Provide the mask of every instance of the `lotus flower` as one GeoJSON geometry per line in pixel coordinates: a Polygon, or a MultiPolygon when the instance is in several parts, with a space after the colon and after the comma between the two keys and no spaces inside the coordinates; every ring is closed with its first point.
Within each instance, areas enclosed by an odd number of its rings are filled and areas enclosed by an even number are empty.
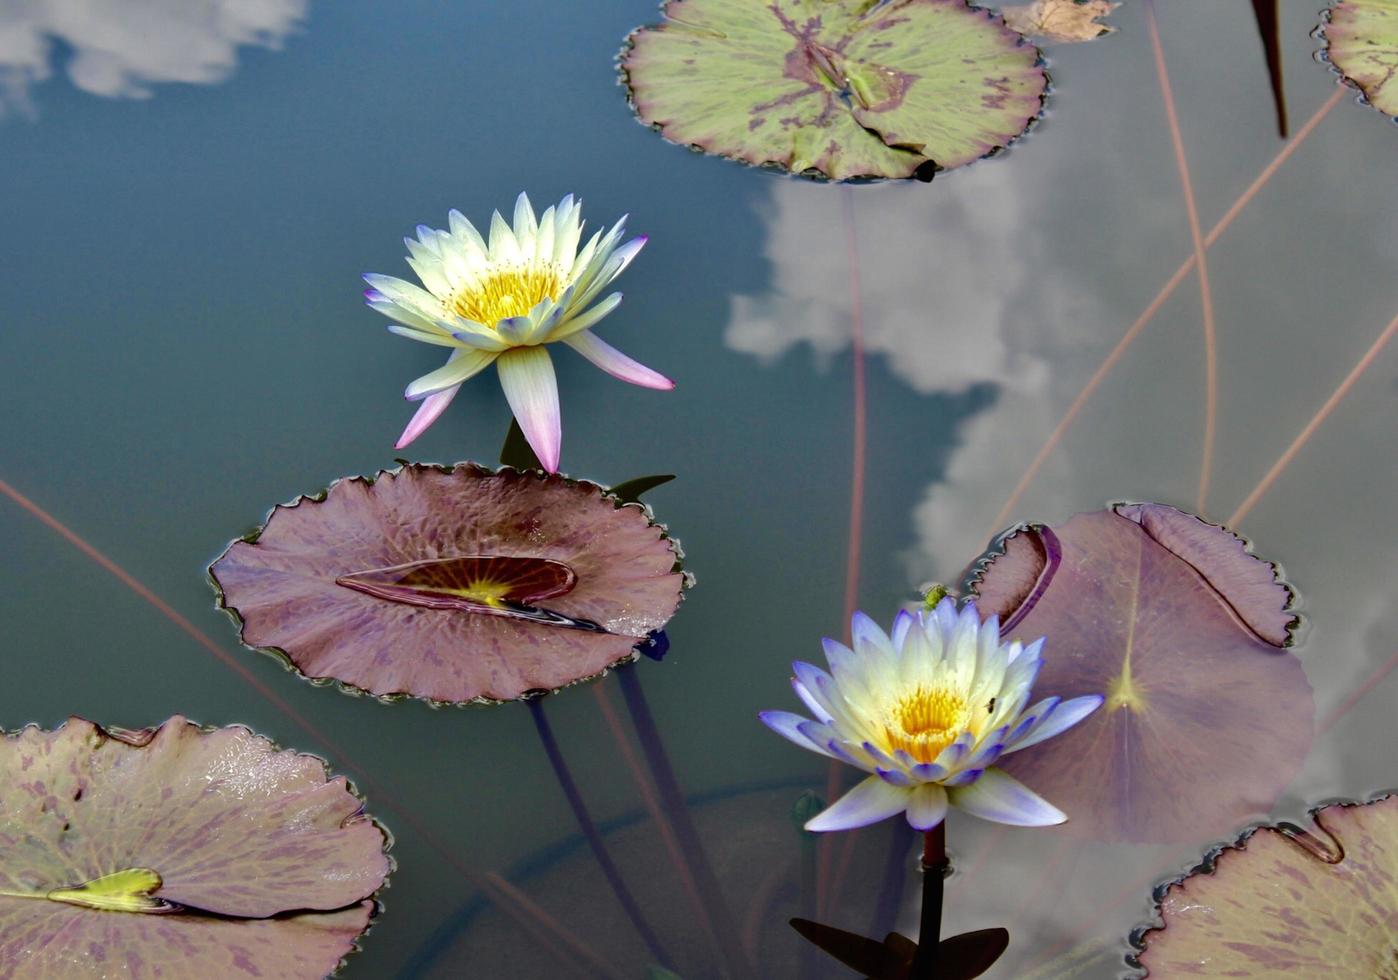
{"type": "Polygon", "coordinates": [[[604,234],[600,230],[578,251],[582,228],[579,205],[570,194],[537,218],[525,193],[516,201],[513,228],[495,211],[486,240],[459,211],[449,212],[449,232],[418,226],[417,239],[407,238],[408,261],[426,288],[387,275],[365,274],[367,305],[396,321],[388,330],[408,338],[453,349],[446,365],[411,382],[404,397],[422,403],[395,445],[399,449],[411,443],[442,414],[463,382],[495,363],[506,398],[536,456],[549,472],[557,471],[561,449],[561,425],[555,373],[545,344],[562,341],[609,374],[639,386],[669,390],[675,383],[605,343],[589,329],[618,306],[623,294],[614,291],[594,303],[604,288],[620,275],[647,240],[640,236],[621,245],[625,216],[604,234]]]}
{"type": "Polygon", "coordinates": [[[950,804],[987,820],[1019,826],[1043,826],[1064,822],[1064,813],[993,765],[1002,755],[1032,746],[1075,725],[1103,703],[1100,694],[1063,701],[1053,696],[1026,708],[1040,666],[1043,641],[1002,643],[996,616],[982,623],[972,601],[958,610],[955,600],[947,596],[926,612],[898,614],[890,637],[863,613],[855,613],[852,624],[853,650],[831,639],[823,641],[831,674],[804,662],[794,664],[793,688],[817,720],[780,710],[761,713],[763,723],[801,747],[856,766],[872,775],[804,826],[813,832],[860,828],[904,811],[912,827],[926,832],[942,822],[950,804]]]}

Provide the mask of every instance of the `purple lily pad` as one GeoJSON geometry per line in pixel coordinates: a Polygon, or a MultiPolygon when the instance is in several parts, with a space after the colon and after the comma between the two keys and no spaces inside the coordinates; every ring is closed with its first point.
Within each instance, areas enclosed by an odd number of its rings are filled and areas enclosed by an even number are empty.
{"type": "Polygon", "coordinates": [[[673,616],[689,579],[679,570],[680,550],[642,503],[623,503],[598,485],[565,477],[464,464],[449,468],[412,464],[369,478],[340,479],[320,498],[302,498],[274,509],[259,533],[232,544],[210,569],[223,605],[239,619],[244,643],[282,655],[304,676],[382,697],[413,696],[440,703],[509,700],[579,682],[636,657],[636,648],[673,616]]]}
{"type": "Polygon", "coordinates": [[[997,16],[959,0],[895,0],[877,5],[867,0],[669,0],[661,8],[667,22],[633,31],[618,61],[637,116],[670,140],[737,160],[830,179],[927,177],[932,171],[960,166],[1003,149],[1029,127],[1040,113],[1048,83],[1039,52],[997,16]]]}
{"type": "Polygon", "coordinates": [[[1227,977],[1260,980],[1334,980],[1392,977],[1398,954],[1398,797],[1389,794],[1367,803],[1334,803],[1311,812],[1319,834],[1263,826],[1210,855],[1199,869],[1170,885],[1157,902],[1161,923],[1133,938],[1140,952],[1136,959],[1149,976],[1227,977]]]}
{"type": "Polygon", "coordinates": [[[1090,839],[1169,842],[1222,834],[1267,811],[1299,768],[1311,744],[1314,707],[1310,686],[1298,659],[1286,647],[1296,620],[1290,609],[1292,594],[1271,565],[1253,556],[1237,535],[1171,508],[1156,504],[1120,504],[1109,510],[1078,515],[1056,529],[1036,524],[1013,532],[979,564],[972,581],[983,616],[998,614],[1006,636],[1047,637],[1041,685],[1066,697],[1102,692],[1107,700],[1100,710],[1064,736],[1007,760],[1004,766],[1070,813],[1068,831],[1090,839]]]}
{"type": "Polygon", "coordinates": [[[176,716],[153,730],[123,733],[75,717],[53,732],[31,726],[0,739],[0,976],[35,978],[256,975],[292,978],[326,977],[353,948],[374,914],[373,896],[391,869],[386,833],[363,812],[343,777],[330,779],[322,760],[283,749],[239,726],[207,730],[176,716]]]}

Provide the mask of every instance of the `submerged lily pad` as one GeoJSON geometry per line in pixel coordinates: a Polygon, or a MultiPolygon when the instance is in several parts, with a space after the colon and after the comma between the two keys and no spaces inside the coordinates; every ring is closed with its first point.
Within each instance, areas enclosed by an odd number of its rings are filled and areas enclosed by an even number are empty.
{"type": "Polygon", "coordinates": [[[830,179],[929,177],[932,171],[960,166],[1000,150],[1023,133],[1040,112],[1048,83],[1039,52],[993,14],[958,0],[670,0],[661,7],[667,22],[633,31],[619,58],[635,113],[669,140],[737,160],[830,179]]]}
{"type": "Polygon", "coordinates": [[[1078,42],[1092,40],[1114,32],[1116,28],[1100,21],[1121,4],[1110,0],[1034,0],[1028,4],[1003,7],[1001,11],[1008,27],[1022,34],[1060,42],[1078,42]]]}
{"type": "Polygon", "coordinates": [[[322,760],[285,750],[239,726],[207,731],[177,716],[153,730],[123,733],[75,717],[53,732],[32,726],[0,738],[0,975],[40,980],[119,976],[215,977],[233,975],[312,979],[332,973],[370,922],[374,895],[390,870],[384,831],[366,816],[342,776],[329,780],[322,760]]]}
{"type": "Polygon", "coordinates": [[[444,703],[509,700],[575,683],[636,657],[636,648],[673,616],[686,584],[678,547],[641,503],[624,503],[595,484],[537,472],[493,471],[469,463],[450,468],[409,464],[371,479],[356,477],[338,481],[320,498],[303,498],[275,508],[260,531],[231,545],[210,569],[223,605],[241,621],[244,643],[281,654],[305,676],[386,697],[408,695],[444,703]]]}
{"type": "Polygon", "coordinates": [[[1398,964],[1398,797],[1387,795],[1365,804],[1336,803],[1311,811],[1319,834],[1300,833],[1285,827],[1262,827],[1210,855],[1199,869],[1170,885],[1157,900],[1161,923],[1134,937],[1139,963],[1151,977],[1224,977],[1263,980],[1342,980],[1392,977],[1398,964]]]}
{"type": "Polygon", "coordinates": [[[1362,91],[1368,102],[1383,113],[1398,119],[1398,0],[1340,0],[1327,11],[1322,30],[1327,46],[1326,57],[1347,81],[1362,91]]]}
{"type": "Polygon", "coordinates": [[[1298,659],[1286,648],[1294,622],[1291,591],[1278,580],[1274,567],[1251,554],[1242,538],[1162,504],[1122,504],[1105,511],[1077,515],[1057,529],[1035,524],[1012,532],[981,562],[972,579],[982,615],[999,614],[1005,636],[1047,639],[1040,685],[1064,697],[1104,692],[1105,705],[1072,730],[1037,749],[1011,757],[1004,765],[1072,815],[1066,830],[1089,839],[1170,842],[1221,834],[1268,811],[1310,750],[1314,707],[1311,689],[1298,659]]]}

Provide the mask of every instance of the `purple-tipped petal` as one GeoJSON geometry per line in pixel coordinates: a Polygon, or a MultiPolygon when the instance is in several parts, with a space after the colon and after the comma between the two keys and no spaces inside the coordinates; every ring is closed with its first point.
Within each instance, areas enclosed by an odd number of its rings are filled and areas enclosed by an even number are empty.
{"type": "Polygon", "coordinates": [[[1022,737],[1020,741],[1009,746],[1009,751],[1017,751],[1045,740],[1070,728],[1089,716],[1104,702],[1103,695],[1090,695],[1071,699],[1059,704],[1026,735],[1022,737]]]}
{"type": "Polygon", "coordinates": [[[824,700],[811,691],[799,678],[793,677],[791,682],[794,690],[798,697],[815,716],[819,720],[826,723],[830,722],[833,716],[826,706],[824,700]]]}
{"type": "Polygon", "coordinates": [[[408,385],[404,392],[406,400],[415,401],[444,390],[458,386],[493,363],[498,355],[491,352],[472,349],[457,348],[443,366],[418,378],[408,385]]]}
{"type": "Polygon", "coordinates": [[[907,610],[901,610],[895,618],[890,638],[895,649],[901,652],[909,630],[917,621],[915,616],[907,610]]]}
{"type": "Polygon", "coordinates": [[[971,785],[952,789],[948,794],[951,804],[973,815],[995,822],[1016,826],[1044,826],[1055,825],[1066,821],[1067,816],[1021,783],[999,769],[988,769],[971,785]]]}
{"type": "Polygon", "coordinates": [[[944,820],[948,809],[948,800],[946,791],[940,786],[935,784],[924,784],[913,790],[906,814],[909,823],[915,830],[928,831],[934,828],[944,820]]]}
{"type": "Polygon", "coordinates": [[[875,771],[876,775],[891,785],[904,788],[912,786],[913,782],[909,776],[899,769],[889,769],[881,767],[876,767],[875,771]]]}
{"type": "Polygon", "coordinates": [[[948,778],[942,780],[942,784],[948,787],[959,787],[968,786],[974,783],[983,775],[986,770],[975,768],[968,768],[956,773],[948,778]]]}
{"type": "Polygon", "coordinates": [[[435,422],[450,404],[461,386],[457,385],[428,396],[422,400],[416,412],[395,444],[395,449],[402,449],[414,441],[435,422]]]}
{"type": "Polygon", "coordinates": [[[945,778],[948,771],[945,767],[932,763],[920,763],[911,768],[911,773],[918,781],[938,782],[945,778]]]}
{"type": "Polygon", "coordinates": [[[511,345],[523,345],[530,337],[535,325],[532,317],[527,315],[504,318],[498,321],[495,326],[496,331],[503,341],[511,345]]]}
{"type": "Polygon", "coordinates": [[[634,360],[599,338],[589,330],[584,329],[563,338],[563,341],[596,366],[616,378],[639,386],[661,390],[669,390],[675,388],[675,382],[634,360]]]}
{"type": "Polygon", "coordinates": [[[906,808],[909,800],[909,791],[888,784],[875,774],[865,779],[824,811],[806,823],[805,830],[820,832],[853,829],[872,824],[901,812],[906,808]]]}
{"type": "Polygon", "coordinates": [[[501,384],[509,404],[527,440],[546,472],[557,472],[561,454],[561,424],[556,377],[548,353],[541,347],[513,348],[501,354],[497,361],[501,384]]]}
{"type": "Polygon", "coordinates": [[[792,742],[801,748],[829,756],[830,754],[822,742],[812,739],[802,730],[802,726],[810,724],[810,720],[793,713],[779,710],[761,711],[758,717],[768,728],[792,742]]]}

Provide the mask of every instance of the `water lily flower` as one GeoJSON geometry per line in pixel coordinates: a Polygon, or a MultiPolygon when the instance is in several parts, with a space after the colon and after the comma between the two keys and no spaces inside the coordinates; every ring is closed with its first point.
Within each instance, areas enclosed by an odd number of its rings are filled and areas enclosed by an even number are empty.
{"type": "Polygon", "coordinates": [[[782,711],[762,712],[761,721],[794,743],[872,774],[804,826],[813,832],[860,828],[904,811],[912,827],[926,832],[942,822],[950,805],[988,820],[1018,826],[1043,826],[1064,822],[1065,814],[993,764],[1003,755],[1034,745],[1075,725],[1103,703],[1100,694],[1064,700],[1053,696],[1026,708],[1042,659],[1043,641],[1001,643],[997,616],[981,622],[973,602],[967,601],[958,612],[956,601],[948,596],[924,613],[900,612],[889,636],[863,613],[855,613],[852,624],[853,649],[831,639],[823,640],[830,673],[803,662],[794,663],[793,688],[816,719],[782,711]]]}
{"type": "Polygon", "coordinates": [[[401,449],[422,434],[447,408],[462,383],[495,363],[509,405],[535,454],[549,473],[557,470],[561,448],[561,426],[556,378],[545,344],[561,341],[616,378],[645,387],[669,390],[675,383],[608,345],[589,329],[618,306],[623,294],[614,291],[598,300],[603,290],[616,279],[645,244],[644,235],[619,244],[625,231],[625,216],[604,233],[599,230],[579,251],[582,223],[579,204],[570,194],[537,217],[523,192],[516,202],[512,227],[495,211],[486,239],[458,210],[449,213],[449,231],[418,226],[416,239],[407,238],[408,262],[424,286],[386,275],[365,274],[367,304],[396,322],[387,329],[396,334],[453,350],[445,365],[411,382],[404,397],[422,403],[395,445],[401,449]]]}

